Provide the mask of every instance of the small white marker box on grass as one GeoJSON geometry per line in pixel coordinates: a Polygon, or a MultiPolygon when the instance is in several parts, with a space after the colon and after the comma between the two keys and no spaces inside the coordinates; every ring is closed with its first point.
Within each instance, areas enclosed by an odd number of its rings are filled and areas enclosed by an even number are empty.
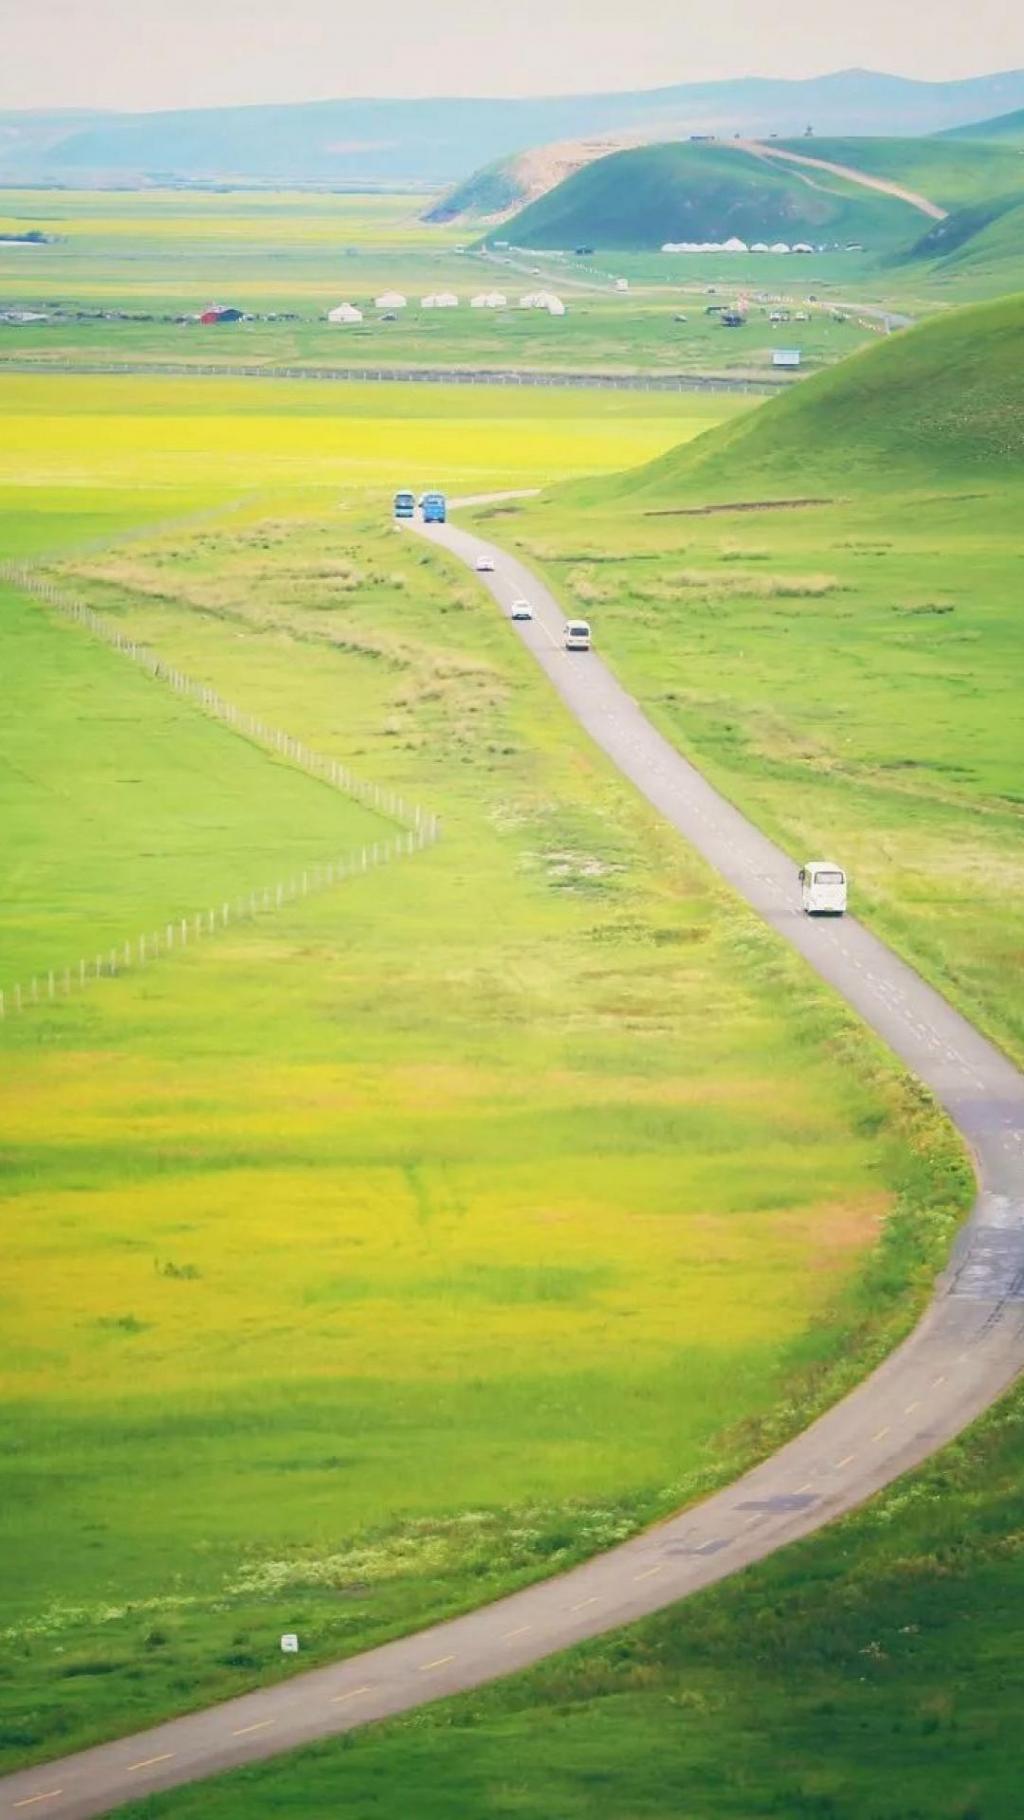
{"type": "Polygon", "coordinates": [[[299,1653],[299,1641],[298,1636],[294,1633],[286,1633],[281,1636],[280,1643],[282,1653],[299,1653]]]}

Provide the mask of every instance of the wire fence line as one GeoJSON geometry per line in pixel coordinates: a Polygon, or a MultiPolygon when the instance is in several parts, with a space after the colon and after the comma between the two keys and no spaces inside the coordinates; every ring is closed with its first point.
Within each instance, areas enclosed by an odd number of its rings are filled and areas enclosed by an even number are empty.
{"type": "Polygon", "coordinates": [[[191,700],[212,718],[219,720],[239,735],[284,758],[312,776],[395,821],[417,830],[432,823],[437,834],[437,818],[383,786],[361,779],[346,766],[311,749],[301,741],[224,699],[217,691],[172,665],[150,648],[130,638],[81,599],[34,572],[26,563],[0,562],[0,578],[37,597],[73,622],[79,623],[177,693],[191,700]]]}
{"type": "Polygon", "coordinates": [[[78,623],[232,731],[343,794],[398,824],[402,831],[387,840],[368,844],[341,860],[309,867],[302,873],[188,917],[173,919],[156,931],[140,935],[62,967],[43,970],[28,981],[0,991],[0,1021],[32,1006],[69,996],[75,988],[137,968],[237,922],[281,907],[286,903],[434,844],[440,836],[439,818],[395,792],[356,776],[349,768],[229,702],[215,690],[162,659],[154,650],[131,639],[83,600],[34,572],[26,562],[0,561],[0,578],[37,598],[72,621],[78,623]]]}
{"type": "Polygon", "coordinates": [[[419,829],[411,828],[387,840],[358,848],[339,860],[313,865],[288,879],[229,900],[194,915],[172,919],[154,930],[117,943],[62,967],[46,969],[9,988],[0,988],[0,1023],[36,1007],[69,998],[99,980],[116,978],[130,971],[135,972],[237,924],[254,921],[262,914],[277,911],[290,903],[423,849],[437,839],[436,825],[425,822],[419,829]]]}
{"type": "Polygon", "coordinates": [[[695,392],[761,394],[788,388],[797,381],[774,374],[735,376],[724,374],[680,373],[617,373],[559,370],[449,367],[429,368],[398,366],[279,366],[177,362],[34,360],[29,357],[0,357],[0,371],[204,378],[208,377],[352,384],[422,384],[615,390],[682,393],[695,392]]]}

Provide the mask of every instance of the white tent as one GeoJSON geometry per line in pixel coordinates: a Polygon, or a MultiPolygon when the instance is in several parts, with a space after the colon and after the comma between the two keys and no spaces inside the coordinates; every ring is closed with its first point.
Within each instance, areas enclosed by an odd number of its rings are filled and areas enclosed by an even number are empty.
{"type": "Polygon", "coordinates": [[[723,250],[730,252],[748,252],[748,245],[741,239],[737,237],[730,237],[723,245],[723,250]]]}
{"type": "Polygon", "coordinates": [[[363,312],[349,303],[343,303],[328,312],[327,320],[331,323],[357,323],[363,321],[363,312]]]}
{"type": "Polygon", "coordinates": [[[470,300],[471,307],[476,308],[505,309],[507,305],[507,299],[504,294],[497,292],[490,292],[477,295],[470,300]]]}
{"type": "Polygon", "coordinates": [[[771,246],[770,251],[774,254],[789,254],[791,249],[788,243],[777,242],[771,246]]]}
{"type": "Polygon", "coordinates": [[[442,292],[428,295],[421,299],[421,308],[458,308],[459,300],[455,294],[442,292]]]}
{"type": "Polygon", "coordinates": [[[374,299],[375,306],[379,309],[392,310],[406,308],[408,299],[402,294],[395,292],[386,292],[374,299]]]}
{"type": "Polygon", "coordinates": [[[553,316],[564,316],[566,313],[566,307],[563,301],[557,296],[551,296],[547,304],[548,313],[553,316]]]}

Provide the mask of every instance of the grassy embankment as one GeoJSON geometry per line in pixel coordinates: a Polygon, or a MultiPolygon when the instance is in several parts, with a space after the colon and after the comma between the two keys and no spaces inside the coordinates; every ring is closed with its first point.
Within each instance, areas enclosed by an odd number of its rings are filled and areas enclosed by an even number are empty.
{"type": "Polygon", "coordinates": [[[729,428],[622,480],[574,488],[501,518],[501,532],[546,569],[567,604],[587,611],[603,648],[664,730],[795,856],[830,850],[850,867],[857,906],[901,951],[1017,1055],[1024,1055],[1024,1001],[1018,985],[1024,941],[1024,826],[1021,815],[1022,709],[1018,616],[1021,423],[1020,375],[1024,304],[1016,300],[963,313],[888,343],[729,428]],[[816,502],[785,511],[763,503],[804,498],[816,502]]]}
{"type": "MultiPolygon", "coordinates": [[[[586,488],[490,528],[541,554],[568,599],[584,603],[606,648],[667,729],[763,821],[803,845],[857,852],[854,887],[874,918],[1011,1043],[1019,1026],[1019,844],[1013,745],[1020,724],[1011,535],[1021,501],[1006,477],[1021,416],[1014,392],[1020,305],[976,314],[908,339],[802,395],[764,413],[625,484],[586,488]],[[735,497],[740,474],[749,501],[821,491],[823,506],[665,518],[735,497]],[[935,385],[935,366],[959,378],[951,400],[935,385]]],[[[473,1820],[622,1820],[698,1815],[704,1820],[1018,1820],[1024,1401],[1019,1392],[932,1463],[839,1525],[656,1619],[580,1649],[509,1683],[328,1746],[124,1810],[125,1820],[241,1820],[241,1815],[374,1818],[461,1813],[473,1820]]]]}
{"type": "MultiPolygon", "coordinates": [[[[636,298],[613,295],[588,274],[557,271],[543,283],[565,294],[570,314],[557,320],[542,311],[470,311],[467,299],[478,292],[500,289],[514,305],[540,282],[527,268],[508,268],[455,249],[459,231],[424,226],[417,216],[423,199],[264,195],[201,197],[147,192],[144,196],[0,191],[0,233],[38,230],[57,237],[51,245],[0,248],[0,311],[11,308],[166,315],[198,311],[213,299],[255,312],[299,315],[298,321],[255,322],[212,328],[155,321],[69,320],[0,326],[0,358],[61,362],[111,360],[342,366],[393,364],[599,371],[770,371],[770,331],[729,334],[697,310],[679,324],[680,299],[663,293],[636,298]],[[362,325],[336,326],[324,321],[327,309],[346,298],[367,311],[362,325]],[[410,307],[386,323],[371,300],[394,288],[409,298],[410,307]],[[459,310],[422,310],[422,296],[451,289],[463,300],[459,310]]],[[[823,317],[808,325],[805,346],[809,365],[832,362],[864,340],[864,330],[823,317]]],[[[676,277],[667,269],[658,275],[663,285],[676,277]]]]}
{"type": "MultiPolygon", "coordinates": [[[[0,1690],[5,1760],[50,1754],[283,1673],[277,1636],[297,1627],[307,1662],[339,1655],[553,1569],[723,1476],[839,1389],[911,1317],[967,1194],[963,1162],[944,1128],[814,981],[714,884],[578,736],[473,583],[390,528],[385,498],[282,492],[292,462],[262,422],[263,403],[215,443],[225,481],[241,466],[279,488],[273,509],[74,561],[73,574],[112,615],[232,698],[442,814],[441,847],[227,935],[173,962],[4,1026],[7,1169],[3,1540],[7,1666],[0,1690]]],[[[116,758],[119,781],[150,775],[161,713],[115,654],[82,644],[82,668],[106,691],[65,732],[64,804],[54,837],[66,856],[72,808],[88,816],[116,758]],[[107,700],[120,725],[109,756],[92,708],[107,700]]],[[[12,474],[34,482],[44,514],[67,499],[73,439],[89,451],[90,486],[147,483],[142,430],[163,448],[168,488],[207,472],[186,415],[133,424],[97,413],[44,447],[8,445],[12,474]]],[[[217,816],[193,817],[194,785],[176,768],[159,843],[193,839],[180,869],[214,866],[251,841],[250,792],[227,787],[253,756],[203,727],[217,816]]],[[[80,833],[73,865],[56,866],[39,829],[34,864],[49,916],[88,917],[103,880],[80,833]]],[[[305,420],[310,476],[361,473],[362,420],[325,428],[305,420]]],[[[27,687],[72,649],[73,630],[44,623],[14,653],[27,687]]],[[[317,838],[320,792],[296,778],[287,841],[317,838]]],[[[467,423],[434,436],[472,472],[467,423]]],[[[51,761],[27,727],[41,776],[51,761]]],[[[26,893],[17,940],[36,913],[26,893]]]]}

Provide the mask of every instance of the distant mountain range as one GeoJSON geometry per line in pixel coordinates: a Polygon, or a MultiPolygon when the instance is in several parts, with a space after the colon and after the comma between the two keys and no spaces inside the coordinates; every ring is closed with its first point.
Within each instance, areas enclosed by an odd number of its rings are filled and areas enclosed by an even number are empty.
{"type": "Polygon", "coordinates": [[[483,165],[531,147],[610,134],[647,140],[703,133],[795,136],[808,125],[827,135],[929,134],[1024,108],[1024,70],[936,84],[862,70],[851,70],[795,81],[756,78],[686,84],[651,91],[511,100],[458,98],[357,100],[132,114],[29,111],[0,113],[0,181],[77,184],[183,181],[309,182],[342,185],[446,187],[483,165]]]}

